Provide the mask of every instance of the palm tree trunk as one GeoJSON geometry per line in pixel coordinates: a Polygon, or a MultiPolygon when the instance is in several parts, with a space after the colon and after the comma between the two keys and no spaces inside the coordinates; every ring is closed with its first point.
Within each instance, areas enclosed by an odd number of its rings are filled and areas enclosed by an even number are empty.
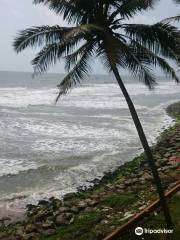
{"type": "Polygon", "coordinates": [[[166,199],[164,193],[164,191],[162,185],[161,180],[158,173],[152,153],[147,140],[142,126],[135,108],[133,103],[128,93],[120,76],[118,70],[116,66],[112,68],[112,69],[120,88],[125,98],[127,103],[133,120],[139,136],[142,146],[143,146],[147,161],[152,172],[156,186],[157,190],[164,213],[165,220],[168,228],[172,228],[172,224],[171,217],[166,199]]]}

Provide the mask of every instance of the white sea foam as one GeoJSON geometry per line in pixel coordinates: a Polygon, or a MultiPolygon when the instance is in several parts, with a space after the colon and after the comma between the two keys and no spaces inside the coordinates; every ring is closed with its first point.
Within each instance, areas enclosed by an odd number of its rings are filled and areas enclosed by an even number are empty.
{"type": "MultiPolygon", "coordinates": [[[[63,97],[59,104],[63,106],[70,106],[86,108],[86,107],[93,108],[109,108],[107,109],[116,108],[127,108],[127,106],[119,88],[116,84],[96,84],[92,86],[75,88],[67,97],[63,97]]],[[[16,107],[26,107],[30,105],[36,106],[37,105],[52,105],[58,92],[57,89],[52,89],[42,88],[41,90],[37,89],[19,88],[0,88],[0,106],[16,107]]],[[[161,82],[153,91],[149,91],[147,87],[142,84],[126,84],[127,88],[132,96],[143,95],[150,95],[154,96],[159,95],[166,95],[180,92],[180,86],[172,82],[161,82]]],[[[143,108],[144,106],[137,105],[137,108],[143,108]]]]}
{"type": "Polygon", "coordinates": [[[28,161],[28,163],[26,159],[6,159],[0,158],[0,177],[3,176],[10,174],[10,175],[14,175],[19,173],[25,171],[32,169],[36,169],[40,166],[37,165],[37,163],[28,161]]]}
{"type": "MultiPolygon", "coordinates": [[[[89,186],[94,178],[98,178],[102,176],[105,171],[111,170],[136,154],[141,147],[135,128],[129,113],[127,105],[117,85],[115,84],[95,84],[74,89],[67,97],[63,97],[57,106],[53,105],[58,90],[45,88],[39,89],[17,88],[0,88],[0,138],[1,142],[0,151],[0,176],[11,174],[17,174],[23,171],[27,171],[27,177],[29,173],[27,170],[34,169],[33,174],[47,180],[45,185],[40,178],[37,187],[29,186],[23,189],[17,189],[13,191],[7,196],[6,192],[0,192],[1,198],[5,198],[14,199],[24,195],[28,198],[21,201],[27,202],[35,202],[42,197],[61,196],[65,193],[75,191],[76,187],[83,185],[89,186]],[[72,160],[76,160],[76,165],[72,167],[71,163],[65,170],[58,168],[59,172],[55,174],[56,166],[61,167],[61,161],[69,161],[67,156],[72,156],[72,160]],[[39,168],[45,164],[49,165],[51,169],[43,174],[44,170],[39,168]],[[50,172],[53,176],[46,176],[50,172]]],[[[152,145],[162,129],[172,124],[172,119],[165,113],[164,108],[169,104],[179,98],[180,88],[173,83],[167,82],[163,82],[153,91],[149,91],[144,85],[130,84],[126,85],[134,101],[147,136],[152,145]]]]}
{"type": "Polygon", "coordinates": [[[55,97],[57,93],[57,90],[55,89],[43,89],[41,90],[37,89],[17,88],[0,88],[0,106],[5,106],[18,108],[16,107],[26,107],[30,105],[38,105],[53,104],[54,102],[55,97]]]}

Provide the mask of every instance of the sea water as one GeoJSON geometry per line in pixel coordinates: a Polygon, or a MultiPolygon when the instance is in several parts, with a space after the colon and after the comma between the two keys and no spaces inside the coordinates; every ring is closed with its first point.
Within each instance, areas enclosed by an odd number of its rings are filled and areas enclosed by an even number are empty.
{"type": "MultiPolygon", "coordinates": [[[[119,166],[133,157],[142,150],[139,140],[126,103],[118,86],[110,76],[94,76],[80,86],[71,91],[68,95],[61,98],[59,102],[55,105],[55,99],[58,92],[56,86],[61,79],[63,75],[52,74],[36,79],[31,79],[31,74],[27,73],[0,72],[0,204],[9,203],[15,203],[23,206],[28,203],[36,203],[38,199],[47,198],[52,196],[61,197],[66,193],[74,191],[80,186],[88,186],[92,185],[92,180],[96,178],[101,178],[105,172],[112,171],[119,166]]],[[[149,91],[147,87],[137,81],[126,77],[125,80],[127,88],[135,105],[149,142],[153,144],[163,128],[167,127],[172,123],[172,119],[168,117],[165,111],[166,106],[171,103],[179,100],[180,86],[169,80],[161,80],[154,91],[149,91]]]]}

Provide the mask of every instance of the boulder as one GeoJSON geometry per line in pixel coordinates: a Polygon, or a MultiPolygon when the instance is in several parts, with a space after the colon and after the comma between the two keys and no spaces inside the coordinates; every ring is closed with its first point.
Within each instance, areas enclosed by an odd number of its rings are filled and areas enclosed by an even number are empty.
{"type": "Polygon", "coordinates": [[[56,230],[54,229],[46,229],[48,230],[44,230],[43,233],[44,236],[50,236],[56,234],[56,230]]]}
{"type": "Polygon", "coordinates": [[[38,206],[39,205],[47,206],[49,203],[49,201],[45,200],[41,200],[38,202],[38,206]]]}
{"type": "Polygon", "coordinates": [[[52,229],[56,226],[55,225],[53,221],[46,221],[46,222],[42,224],[42,228],[45,229],[52,229]]]}
{"type": "Polygon", "coordinates": [[[37,227],[33,224],[28,224],[25,228],[25,232],[28,233],[37,232],[37,227]]]}
{"type": "Polygon", "coordinates": [[[136,178],[132,178],[134,179],[128,179],[124,182],[125,186],[130,186],[138,182],[138,179],[136,178]]]}
{"type": "Polygon", "coordinates": [[[77,207],[73,206],[70,210],[70,212],[72,212],[76,214],[80,211],[79,210],[77,207]]]}
{"type": "Polygon", "coordinates": [[[62,215],[58,215],[56,218],[55,222],[57,226],[66,225],[68,225],[70,221],[68,219],[65,214],[60,214],[62,215]]]}
{"type": "Polygon", "coordinates": [[[39,239],[37,234],[35,233],[31,233],[29,234],[25,234],[22,239],[25,240],[38,240],[39,239]]]}
{"type": "Polygon", "coordinates": [[[77,208],[80,210],[81,210],[85,209],[88,205],[85,201],[81,201],[77,204],[77,208]]]}

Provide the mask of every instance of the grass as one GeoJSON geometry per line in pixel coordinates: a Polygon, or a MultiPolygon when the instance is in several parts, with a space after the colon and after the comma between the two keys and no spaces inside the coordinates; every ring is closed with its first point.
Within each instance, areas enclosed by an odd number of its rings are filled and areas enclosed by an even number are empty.
{"type": "MultiPolygon", "coordinates": [[[[60,227],[56,236],[50,237],[44,237],[40,240],[47,240],[45,239],[52,240],[89,240],[102,239],[108,233],[111,226],[109,223],[102,225],[99,224],[102,219],[104,218],[103,213],[99,212],[93,212],[89,213],[84,213],[77,217],[76,218],[73,224],[66,227],[60,227]]],[[[134,230],[137,226],[132,229],[128,231],[128,234],[122,236],[119,240],[143,240],[141,239],[148,240],[179,240],[180,232],[180,196],[176,195],[170,200],[169,204],[175,228],[173,234],[145,234],[141,236],[135,236],[134,230]]],[[[137,225],[148,229],[162,229],[166,228],[164,222],[164,218],[162,212],[161,212],[156,215],[152,215],[147,219],[145,223],[141,224],[137,225]]],[[[110,197],[106,199],[106,205],[113,206],[117,204],[121,204],[124,198],[123,204],[125,203],[130,204],[133,199],[132,196],[127,194],[125,197],[125,194],[122,198],[115,196],[110,197]]],[[[114,223],[117,228],[119,226],[114,223]]],[[[117,218],[118,220],[118,213],[117,218]]]]}
{"type": "Polygon", "coordinates": [[[135,194],[131,193],[124,193],[126,194],[121,194],[119,195],[115,194],[111,196],[106,197],[100,204],[100,205],[104,206],[102,205],[113,208],[117,208],[122,207],[120,208],[126,207],[134,202],[135,198],[135,194]]]}
{"type": "Polygon", "coordinates": [[[85,239],[92,240],[97,239],[96,233],[94,230],[94,226],[101,221],[103,217],[101,213],[93,212],[89,213],[84,213],[77,216],[73,224],[66,227],[60,227],[58,230],[58,232],[56,236],[46,238],[44,237],[41,239],[46,240],[44,239],[53,240],[57,239],[70,240],[87,240],[85,239]]]}
{"type": "MultiPolygon", "coordinates": [[[[179,240],[180,232],[180,197],[177,193],[170,201],[169,204],[172,217],[174,226],[174,230],[173,234],[144,234],[141,236],[137,236],[135,235],[134,230],[137,226],[135,226],[131,231],[130,229],[129,233],[121,237],[119,240],[136,240],[140,239],[149,240],[174,240],[179,240]]],[[[164,221],[164,217],[162,212],[161,212],[155,216],[153,215],[149,218],[148,219],[145,223],[141,225],[139,224],[140,227],[150,229],[167,229],[165,224],[164,221]]]]}

